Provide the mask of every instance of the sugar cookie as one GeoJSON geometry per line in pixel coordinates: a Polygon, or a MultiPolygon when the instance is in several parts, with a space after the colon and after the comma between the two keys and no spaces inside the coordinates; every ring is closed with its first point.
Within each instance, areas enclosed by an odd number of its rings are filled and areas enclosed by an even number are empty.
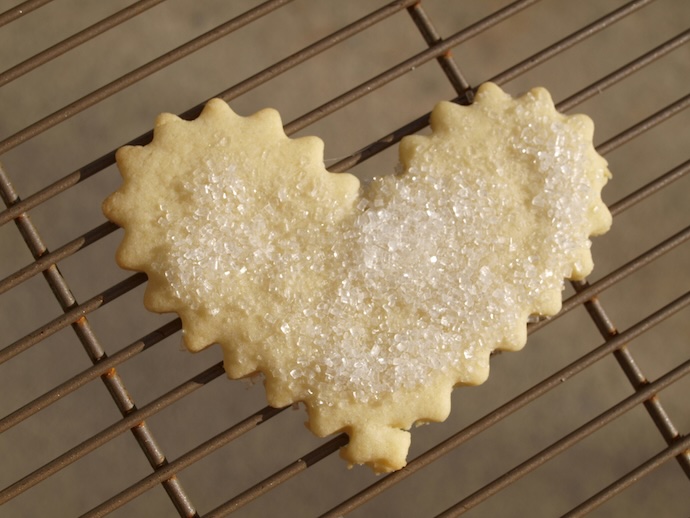
{"type": "Polygon", "coordinates": [[[211,100],[197,119],[188,123],[169,113],[157,117],[152,144],[141,147],[123,147],[116,156],[125,183],[103,203],[106,216],[126,230],[116,258],[121,266],[148,273],[145,306],[155,312],[177,312],[182,319],[185,344],[194,352],[216,342],[222,346],[226,371],[233,379],[263,372],[269,405],[280,407],[300,401],[307,405],[309,429],[321,437],[344,430],[351,439],[340,453],[351,464],[367,464],[380,473],[403,468],[411,439],[408,430],[415,422],[440,421],[448,417],[452,387],[482,383],[489,374],[489,355],[494,349],[519,350],[526,341],[526,319],[531,315],[553,315],[560,309],[563,278],[581,279],[592,270],[589,236],[606,232],[612,219],[599,194],[610,175],[605,161],[592,147],[593,122],[583,115],[567,116],[557,113],[546,89],[535,89],[515,100],[490,82],[480,87],[471,107],[441,101],[431,113],[431,136],[408,136],[401,141],[399,174],[379,177],[363,188],[352,174],[329,174],[323,163],[323,143],[316,137],[290,139],[284,134],[278,113],[269,109],[241,118],[221,100],[211,100]]]}

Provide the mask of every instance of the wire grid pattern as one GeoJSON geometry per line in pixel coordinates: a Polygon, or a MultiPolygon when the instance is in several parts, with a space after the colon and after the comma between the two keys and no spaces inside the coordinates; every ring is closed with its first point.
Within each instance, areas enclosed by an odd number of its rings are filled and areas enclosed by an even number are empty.
{"type": "MultiPolygon", "coordinates": [[[[666,35],[625,61],[607,59],[607,43],[619,38],[634,41],[633,25],[615,32],[628,19],[645,21],[651,8],[672,10],[683,20],[683,2],[601,2],[579,25],[491,74],[466,73],[473,41],[509,22],[521,23],[507,41],[538,39],[536,20],[545,1],[477,2],[461,16],[444,18],[445,2],[396,1],[386,4],[359,2],[358,17],[309,34],[310,43],[259,66],[244,79],[212,95],[195,92],[195,101],[180,114],[188,120],[198,115],[207,97],[219,97],[235,105],[254,92],[266,88],[289,113],[299,82],[283,102],[275,82],[282,75],[393,19],[405,29],[395,39],[423,41],[424,47],[384,63],[383,69],[322,101],[307,98],[285,127],[286,134],[331,132],[325,122],[344,113],[351,134],[374,122],[361,103],[399,81],[423,71],[432,93],[442,82],[446,98],[467,105],[477,85],[489,79],[515,93],[538,83],[551,88],[560,111],[589,107],[597,125],[618,117],[596,149],[610,160],[618,196],[609,203],[615,227],[630,213],[650,203],[661,230],[628,239],[596,238],[594,279],[570,285],[560,315],[530,325],[526,351],[493,357],[492,369],[504,369],[534,348],[524,362],[545,363],[521,384],[509,385],[495,371],[485,388],[457,389],[450,421],[413,431],[413,449],[407,468],[376,479],[361,469],[343,473],[336,451],[348,441],[344,434],[320,441],[293,426],[298,414],[263,406],[259,387],[225,394],[241,383],[225,381],[222,365],[211,353],[192,358],[179,351],[179,318],[136,316],[146,321],[132,324],[124,315],[140,315],[143,274],[123,274],[100,255],[95,269],[109,280],[105,288],[94,293],[88,273],[91,250],[103,246],[110,254],[119,239],[116,226],[95,215],[103,197],[82,195],[81,186],[108,176],[104,193],[117,184],[113,150],[123,144],[144,144],[151,140],[151,131],[112,142],[103,154],[88,149],[89,162],[74,169],[70,159],[55,163],[45,177],[14,166],[19,152],[36,141],[39,151],[58,129],[103,102],[115,103],[115,110],[130,111],[119,94],[222,39],[239,34],[234,53],[248,53],[253,41],[243,41],[242,32],[272,16],[277,20],[292,7],[302,20],[333,8],[325,3],[272,0],[243,7],[226,21],[127,70],[123,74],[34,119],[0,135],[0,193],[7,208],[0,213],[3,244],[0,296],[5,308],[14,307],[33,314],[29,328],[6,320],[0,358],[3,398],[0,445],[7,461],[0,499],[0,516],[30,516],[39,499],[53,514],[99,516],[113,512],[128,515],[222,516],[238,511],[252,517],[269,511],[298,516],[383,515],[495,516],[495,505],[510,516],[522,509],[534,516],[579,516],[595,511],[624,513],[637,487],[649,480],[650,504],[681,512],[690,510],[690,443],[687,375],[690,371],[688,326],[681,317],[690,302],[687,241],[688,160],[687,92],[660,92],[661,102],[631,121],[613,112],[615,102],[645,104],[625,86],[651,67],[658,82],[688,74],[690,29],[666,35]],[[553,78],[572,66],[567,53],[602,37],[587,53],[601,52],[603,63],[585,85],[563,85],[539,73],[540,67],[556,63],[553,78]],[[647,447],[633,440],[623,467],[608,476],[591,476],[615,461],[581,449],[606,429],[612,429],[591,452],[613,451],[612,443],[626,443],[630,414],[637,416],[631,427],[655,429],[647,447]],[[653,268],[671,287],[650,298],[656,305],[644,313],[621,310],[628,291],[606,303],[606,294],[627,287],[640,298],[638,277],[653,268]],[[655,131],[681,159],[668,167],[660,155],[640,160],[635,149],[655,131]],[[582,372],[595,403],[583,402],[575,420],[562,417],[569,391],[582,372]],[[160,392],[148,394],[146,380],[162,374],[143,358],[162,348],[176,359],[165,384],[150,383],[160,392]],[[72,469],[104,451],[102,459],[123,456],[125,467],[114,461],[93,477],[72,469]],[[18,391],[12,373],[21,360],[31,373],[56,371],[44,381],[31,376],[22,383],[44,388],[18,391]],[[68,223],[67,240],[53,238],[50,221],[86,219],[87,230],[75,233],[68,223]],[[90,364],[51,365],[64,349],[75,350],[80,345],[90,364]],[[523,450],[510,442],[496,444],[497,433],[523,443],[520,434],[554,428],[523,450]],[[210,482],[219,464],[239,464],[233,483],[210,482]],[[548,400],[539,421],[511,424],[513,417],[548,400]],[[60,421],[74,424],[77,438],[63,443],[51,438],[60,421]],[[505,382],[509,386],[497,397],[463,408],[462,399],[492,391],[505,382]],[[544,484],[572,469],[577,456],[587,456],[567,486],[544,484]],[[194,432],[194,443],[170,439],[194,427],[194,422],[210,423],[208,431],[194,432]],[[224,398],[245,398],[253,411],[222,410],[224,398]],[[115,327],[136,329],[134,341],[109,335],[115,327]],[[36,300],[57,299],[61,312],[42,311],[36,300]],[[92,207],[90,218],[63,216],[79,205],[92,207]],[[470,466],[468,446],[494,468],[470,466]],[[643,171],[638,180],[615,164],[636,165],[643,171]],[[661,220],[682,221],[681,228],[668,232],[661,220]],[[535,341],[543,328],[551,351],[535,341]],[[556,354],[572,342],[582,343],[567,355],[556,354]],[[599,334],[585,332],[587,314],[599,334]],[[656,366],[666,347],[677,351],[656,366]],[[442,492],[433,492],[439,480],[447,481],[442,492]],[[611,388],[601,378],[620,378],[611,388]],[[617,315],[626,323],[622,331],[615,325],[617,315]],[[114,403],[117,415],[100,408],[114,403]],[[41,356],[45,349],[56,349],[55,356],[41,356]],[[222,424],[210,419],[223,412],[222,424]],[[554,462],[574,451],[562,465],[554,462]],[[114,476],[111,484],[94,481],[114,476]],[[561,324],[577,313],[572,325],[561,324]],[[105,385],[110,404],[100,393],[105,385]]],[[[1,89],[118,28],[126,29],[163,0],[140,0],[108,14],[0,72],[1,89]]],[[[369,175],[366,165],[387,159],[402,137],[427,128],[430,106],[408,98],[402,122],[329,160],[329,170],[369,175]]],[[[0,27],[14,24],[50,2],[29,0],[0,13],[0,27]]],[[[279,51],[289,22],[276,22],[281,33],[267,37],[279,51]]],[[[333,74],[340,65],[335,59],[328,63],[333,74]]],[[[247,112],[261,108],[248,101],[247,112]]]]}

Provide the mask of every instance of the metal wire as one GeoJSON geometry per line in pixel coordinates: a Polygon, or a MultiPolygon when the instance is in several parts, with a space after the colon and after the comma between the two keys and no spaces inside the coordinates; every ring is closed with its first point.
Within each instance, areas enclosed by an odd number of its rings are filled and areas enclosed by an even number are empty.
{"type": "Polygon", "coordinates": [[[71,50],[96,37],[106,31],[119,25],[153,7],[165,0],[141,0],[71,36],[0,74],[0,87],[12,81],[71,50]]]}
{"type": "Polygon", "coordinates": [[[222,24],[194,39],[159,57],[62,108],[25,128],[0,142],[0,154],[3,154],[24,142],[63,122],[90,107],[160,70],[225,36],[258,19],[292,0],[269,0],[264,3],[240,16],[222,24]]]}
{"type": "Polygon", "coordinates": [[[21,407],[0,420],[0,433],[20,423],[39,411],[101,376],[109,372],[114,368],[147,349],[159,343],[164,339],[181,330],[181,322],[178,318],[164,325],[109,357],[102,360],[92,366],[21,407]]]}
{"type": "MultiPolygon", "coordinates": [[[[413,3],[415,0],[401,1],[397,0],[365,17],[297,52],[262,71],[215,96],[228,101],[262,85],[266,82],[335,45],[355,35],[365,29],[413,3]]],[[[52,184],[3,211],[0,215],[0,226],[23,213],[43,203],[115,163],[115,149],[52,184]]],[[[199,115],[206,100],[180,114],[182,118],[191,119],[199,115]]],[[[148,132],[129,141],[127,145],[144,145],[151,141],[152,132],[148,132]]]]}
{"type": "MultiPolygon", "coordinates": [[[[93,364],[0,419],[1,434],[99,377],[105,385],[123,417],[0,491],[0,505],[12,499],[129,430],[133,434],[153,471],[89,511],[85,516],[104,516],[159,485],[163,486],[180,516],[199,516],[197,509],[176,474],[278,415],[283,410],[264,407],[169,462],[145,421],[225,373],[221,363],[214,364],[143,406],[135,405],[116,369],[181,329],[179,318],[166,323],[108,357],[87,317],[147,281],[144,274],[134,274],[81,303],[77,301],[57,265],[117,230],[113,223],[101,223],[50,252],[27,213],[115,163],[113,150],[21,200],[9,179],[14,172],[0,167],[0,193],[8,209],[0,213],[0,225],[14,221],[35,260],[0,281],[0,294],[10,292],[42,273],[64,312],[0,350],[0,364],[7,362],[61,330],[71,326],[93,364]]],[[[690,225],[658,243],[596,281],[572,283],[576,293],[564,301],[560,315],[528,325],[530,335],[584,304],[605,342],[409,462],[408,467],[380,479],[323,514],[328,517],[346,515],[401,482],[606,357],[614,356],[635,392],[448,508],[438,516],[458,516],[489,498],[642,403],[668,446],[571,510],[566,516],[583,516],[673,457],[690,480],[690,438],[680,432],[662,405],[658,393],[690,373],[690,360],[683,362],[655,380],[649,382],[627,344],[690,305],[689,291],[625,330],[619,332],[597,296],[688,241],[690,225]]],[[[400,0],[376,10],[217,94],[228,102],[405,9],[428,47],[284,125],[287,135],[294,134],[428,62],[436,60],[456,95],[455,103],[470,104],[474,90],[451,53],[453,49],[536,4],[538,0],[518,0],[443,39],[421,2],[400,0]]],[[[0,141],[0,155],[7,152],[184,57],[286,5],[290,0],[270,0],[183,44],[0,141]]],[[[501,84],[517,78],[650,4],[652,0],[632,0],[488,79],[501,84]]],[[[329,440],[208,512],[205,516],[224,516],[258,499],[347,444],[344,433],[329,440]]],[[[0,87],[158,4],[163,0],[141,0],[102,20],[0,74],[0,87]]],[[[560,111],[568,111],[690,42],[690,30],[685,30],[581,89],[556,105],[560,111]]],[[[690,95],[686,95],[603,142],[597,149],[602,154],[610,153],[690,107],[690,95]]],[[[423,129],[428,123],[428,112],[330,166],[331,172],[343,172],[390,147],[406,135],[423,129]]],[[[690,170],[688,159],[610,206],[614,218],[686,176],[690,170]]],[[[0,14],[0,27],[43,5],[47,1],[27,1],[0,14]]],[[[131,140],[129,144],[144,144],[152,140],[150,131],[131,140]]],[[[204,103],[198,103],[180,116],[194,119],[204,103]]]]}
{"type": "Polygon", "coordinates": [[[26,0],[26,1],[0,14],[0,27],[14,21],[40,7],[48,3],[53,0],[26,0]]]}
{"type": "MultiPolygon", "coordinates": [[[[222,364],[218,363],[210,367],[191,379],[148,404],[138,409],[134,408],[121,420],[91,437],[0,492],[0,504],[11,499],[68,466],[82,457],[121,434],[131,430],[138,430],[146,419],[203,386],[224,373],[222,364]]],[[[177,487],[175,496],[181,499],[185,498],[184,492],[177,487]]],[[[161,462],[157,469],[168,463],[161,462]]],[[[111,368],[107,373],[113,373],[111,368]]]]}
{"type": "MultiPolygon", "coordinates": [[[[76,324],[90,313],[112,301],[147,281],[145,274],[135,274],[81,304],[71,303],[64,313],[25,336],[6,347],[0,351],[0,364],[7,361],[62,329],[76,324]]],[[[55,269],[54,263],[45,271],[49,273],[55,269]]]]}
{"type": "Polygon", "coordinates": [[[644,402],[666,387],[690,373],[690,360],[666,374],[653,383],[648,384],[642,389],[607,410],[548,447],[534,455],[524,462],[490,483],[437,516],[441,518],[449,518],[460,515],[469,510],[502,489],[577,443],[639,404],[644,402]]]}
{"type": "Polygon", "coordinates": [[[592,511],[660,466],[673,457],[688,451],[690,448],[690,436],[686,436],[681,440],[676,441],[674,445],[668,447],[635,468],[604,489],[564,515],[563,518],[573,518],[583,516],[592,511]]]}
{"type": "MultiPolygon", "coordinates": [[[[71,291],[57,266],[54,264],[42,273],[66,315],[70,316],[64,321],[71,325],[92,362],[96,363],[107,357],[82,310],[78,305],[71,291]]],[[[165,465],[167,461],[158,444],[145,422],[139,421],[129,427],[153,469],[165,465]]],[[[118,373],[113,368],[100,377],[122,415],[127,416],[136,410],[136,405],[128,393],[118,373]]],[[[23,215],[15,221],[17,226],[32,254],[36,259],[43,255],[47,250],[36,228],[27,215],[23,215]]],[[[168,479],[162,484],[181,516],[191,517],[197,514],[185,492],[176,479],[168,479]]],[[[18,198],[4,172],[0,168],[0,192],[6,205],[11,206],[18,198]]],[[[26,478],[9,487],[0,498],[0,503],[33,485],[26,478]]],[[[13,355],[24,349],[22,345],[2,350],[13,355]]],[[[44,338],[39,334],[34,333],[33,338],[37,340],[44,338]]],[[[50,470],[46,468],[44,478],[50,474],[50,470]]],[[[41,480],[40,476],[34,480],[41,480]]]]}
{"type": "Polygon", "coordinates": [[[404,469],[387,476],[323,515],[323,517],[334,517],[346,514],[412,474],[444,456],[450,451],[484,431],[528,404],[542,396],[613,352],[686,307],[690,304],[690,291],[634,326],[588,353],[569,365],[550,376],[492,412],[477,420],[469,426],[413,460],[404,469]]]}
{"type": "Polygon", "coordinates": [[[454,47],[476,36],[534,4],[538,0],[517,0],[504,8],[439,42],[435,43],[429,48],[402,62],[371,79],[365,82],[285,125],[284,129],[288,136],[314,123],[329,114],[346,106],[360,98],[378,89],[399,77],[434,59],[441,57],[454,47]]]}

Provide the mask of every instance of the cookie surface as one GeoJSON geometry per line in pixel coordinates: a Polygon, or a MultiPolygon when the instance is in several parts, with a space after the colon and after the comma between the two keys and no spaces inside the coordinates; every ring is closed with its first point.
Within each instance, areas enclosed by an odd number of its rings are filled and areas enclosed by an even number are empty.
{"type": "Polygon", "coordinates": [[[307,406],[309,428],[320,437],[344,430],[351,438],[340,454],[351,464],[367,464],[380,473],[404,467],[413,423],[445,420],[450,410],[450,392],[455,385],[478,385],[488,377],[490,352],[496,349],[519,350],[526,341],[526,319],[531,315],[553,315],[560,309],[563,278],[581,279],[592,270],[589,236],[607,231],[612,219],[599,194],[611,173],[592,145],[593,124],[586,116],[557,114],[546,90],[535,89],[515,100],[491,83],[479,88],[473,105],[467,107],[441,102],[431,114],[431,136],[406,136],[400,144],[400,173],[381,177],[362,187],[353,175],[328,173],[323,164],[323,143],[315,137],[288,139],[276,111],[264,110],[246,118],[238,116],[221,100],[211,100],[197,120],[187,122],[167,113],[158,117],[151,145],[119,149],[117,159],[124,181],[122,187],[103,203],[106,216],[126,230],[116,258],[123,267],[147,272],[146,307],[157,312],[177,312],[182,319],[185,344],[194,352],[216,342],[223,346],[225,370],[232,379],[263,372],[269,405],[281,407],[301,400],[307,406]]]}

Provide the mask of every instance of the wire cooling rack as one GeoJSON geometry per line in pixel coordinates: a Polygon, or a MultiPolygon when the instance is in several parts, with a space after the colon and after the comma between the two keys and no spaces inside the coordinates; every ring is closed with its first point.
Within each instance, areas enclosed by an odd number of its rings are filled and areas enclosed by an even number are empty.
{"type": "Polygon", "coordinates": [[[0,488],[0,516],[221,516],[235,512],[241,516],[461,516],[649,516],[687,516],[690,509],[690,330],[687,307],[690,302],[689,132],[690,10],[685,0],[631,1],[472,1],[318,2],[314,0],[251,2],[156,0],[97,2],[31,0],[18,4],[0,1],[0,193],[7,208],[0,213],[0,488]],[[589,280],[568,286],[559,316],[531,324],[525,351],[494,356],[488,383],[454,391],[452,415],[445,423],[416,428],[407,468],[378,478],[362,467],[347,471],[336,453],[348,437],[316,438],[303,428],[304,412],[265,407],[261,385],[225,380],[217,347],[192,356],[181,348],[179,319],[146,313],[141,302],[145,275],[119,271],[112,258],[121,233],[100,214],[100,201],[120,184],[113,153],[120,145],[148,143],[155,114],[167,110],[194,119],[206,99],[220,96],[245,115],[269,105],[282,111],[288,135],[315,134],[325,139],[327,164],[334,173],[349,170],[364,179],[393,170],[396,143],[407,134],[425,130],[432,105],[441,98],[470,103],[475,87],[490,79],[515,95],[538,84],[550,89],[561,112],[586,112],[595,120],[597,148],[609,161],[614,178],[603,194],[615,218],[612,232],[594,240],[595,271],[589,280]]]}

